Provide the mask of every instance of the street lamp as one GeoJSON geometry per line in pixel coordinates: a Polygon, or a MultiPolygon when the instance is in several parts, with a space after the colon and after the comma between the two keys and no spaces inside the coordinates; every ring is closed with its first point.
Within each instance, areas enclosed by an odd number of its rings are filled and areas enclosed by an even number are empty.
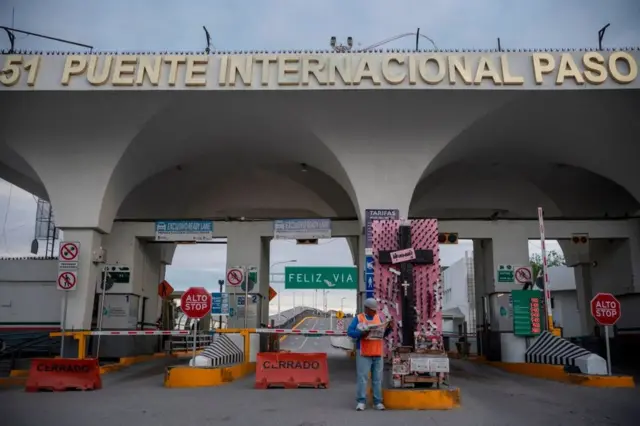
{"type": "Polygon", "coordinates": [[[323,310],[326,312],[328,312],[328,294],[331,292],[328,290],[323,289],[323,310]]]}
{"type": "Polygon", "coordinates": [[[333,51],[337,53],[343,53],[351,51],[351,50],[353,46],[353,40],[352,36],[347,38],[347,43],[346,45],[340,44],[339,45],[335,36],[332,36],[330,40],[330,45],[333,51]]]}
{"type": "MultiPolygon", "coordinates": [[[[270,265],[270,272],[272,271],[271,270],[274,266],[279,265],[291,263],[297,263],[297,260],[293,259],[291,260],[290,260],[275,262],[274,263],[270,265]]],[[[278,317],[281,313],[281,294],[284,290],[284,286],[283,286],[278,294],[278,300],[277,311],[278,317]]],[[[294,297],[294,309],[295,307],[295,295],[294,297]]]]}

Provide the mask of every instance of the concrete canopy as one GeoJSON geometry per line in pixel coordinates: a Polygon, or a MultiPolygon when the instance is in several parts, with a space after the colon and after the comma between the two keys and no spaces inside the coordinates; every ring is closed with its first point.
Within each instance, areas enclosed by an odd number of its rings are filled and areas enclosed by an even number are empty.
{"type": "Polygon", "coordinates": [[[363,218],[364,208],[399,208],[402,216],[413,215],[474,217],[497,211],[516,217],[530,216],[531,207],[541,205],[556,216],[620,215],[637,211],[640,187],[635,165],[640,149],[632,140],[640,128],[637,118],[637,51],[626,52],[437,52],[356,53],[348,55],[302,52],[267,54],[72,55],[23,53],[5,58],[17,71],[3,77],[0,129],[1,177],[50,197],[61,228],[92,228],[108,233],[115,218],[168,215],[322,216],[363,218]],[[41,60],[41,71],[20,74],[21,67],[41,60]],[[338,79],[327,71],[338,66],[351,70],[338,79]],[[197,65],[203,70],[200,77],[186,76],[197,65]],[[267,204],[257,207],[245,200],[261,198],[267,204]],[[461,184],[462,178],[473,182],[473,189],[461,184]],[[297,173],[302,163],[306,164],[308,173],[297,173]],[[275,188],[275,195],[267,196],[266,187],[275,188]],[[126,61],[133,71],[122,72],[126,61]],[[456,191],[458,199],[443,197],[456,191]],[[291,64],[302,65],[292,72],[291,64]]]}
{"type": "Polygon", "coordinates": [[[636,160],[640,155],[640,147],[632,142],[640,129],[640,122],[634,118],[640,110],[636,91],[570,93],[559,92],[531,92],[521,95],[500,107],[490,111],[454,138],[426,168],[413,199],[412,214],[419,216],[435,214],[439,217],[488,217],[495,213],[500,217],[535,217],[535,208],[542,205],[548,215],[583,218],[621,217],[635,214],[639,207],[640,193],[636,160]],[[446,199],[453,199],[453,205],[446,205],[446,199]]]}

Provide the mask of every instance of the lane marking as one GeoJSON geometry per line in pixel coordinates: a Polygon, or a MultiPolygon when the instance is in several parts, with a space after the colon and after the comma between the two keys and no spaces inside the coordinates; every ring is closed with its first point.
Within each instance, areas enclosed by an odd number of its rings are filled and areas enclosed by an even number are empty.
{"type": "MultiPolygon", "coordinates": [[[[298,327],[303,324],[306,320],[310,319],[314,319],[314,317],[307,317],[305,318],[304,318],[292,327],[292,330],[296,329],[298,327]]],[[[280,338],[280,342],[282,342],[290,335],[285,335],[280,338]]]]}
{"type": "MultiPolygon", "coordinates": [[[[309,336],[305,336],[305,338],[301,345],[300,346],[297,350],[298,351],[302,350],[302,349],[305,345],[308,340],[309,336]]],[[[314,326],[311,328],[314,329],[317,325],[317,321],[318,323],[319,318],[313,318],[315,319],[314,326]]]]}

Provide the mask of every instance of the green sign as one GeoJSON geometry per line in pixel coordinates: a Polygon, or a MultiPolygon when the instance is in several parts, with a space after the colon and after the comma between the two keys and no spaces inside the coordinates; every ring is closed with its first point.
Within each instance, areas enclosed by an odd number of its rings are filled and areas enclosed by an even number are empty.
{"type": "Polygon", "coordinates": [[[515,283],[514,269],[512,265],[499,265],[497,272],[497,283],[515,283]]]}
{"type": "Polygon", "coordinates": [[[252,291],[257,283],[258,283],[258,271],[256,267],[250,267],[244,277],[248,277],[249,283],[249,285],[248,290],[246,289],[245,288],[247,282],[247,278],[245,278],[241,284],[241,289],[242,291],[252,291]]]}
{"type": "Polygon", "coordinates": [[[347,290],[357,290],[358,286],[357,271],[357,267],[353,266],[340,267],[338,266],[310,266],[306,267],[288,266],[285,269],[285,289],[302,289],[307,290],[324,289],[347,290]]]}
{"type": "Polygon", "coordinates": [[[534,290],[513,290],[511,294],[513,309],[513,322],[514,334],[517,336],[536,336],[540,334],[542,329],[542,292],[534,290]]]}

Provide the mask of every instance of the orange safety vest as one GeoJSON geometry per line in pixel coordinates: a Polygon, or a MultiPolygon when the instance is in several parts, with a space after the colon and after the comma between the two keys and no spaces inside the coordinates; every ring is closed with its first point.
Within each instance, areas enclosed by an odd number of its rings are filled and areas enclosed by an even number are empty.
{"type": "MultiPolygon", "coordinates": [[[[383,340],[364,339],[360,339],[360,355],[370,357],[379,357],[383,356],[383,340]]],[[[363,313],[358,315],[358,322],[370,325],[378,325],[382,323],[382,322],[378,314],[374,315],[373,319],[369,321],[363,313]]]]}

